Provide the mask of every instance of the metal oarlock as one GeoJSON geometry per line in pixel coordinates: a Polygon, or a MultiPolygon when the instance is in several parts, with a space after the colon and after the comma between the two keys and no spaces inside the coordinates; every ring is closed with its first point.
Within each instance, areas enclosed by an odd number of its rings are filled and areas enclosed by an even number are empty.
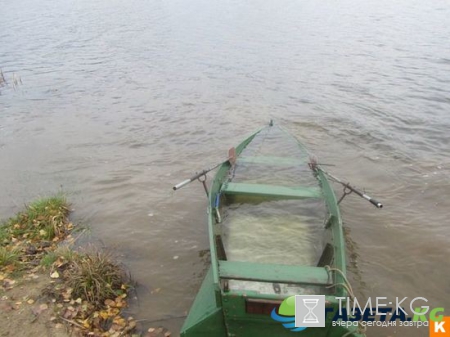
{"type": "Polygon", "coordinates": [[[321,168],[317,161],[317,158],[311,156],[308,164],[311,170],[315,171],[319,170],[328,176],[332,180],[344,186],[344,193],[337,203],[339,204],[345,197],[353,192],[364,199],[368,201],[376,207],[378,208],[382,208],[383,204],[363,192],[359,191],[348,183],[345,183],[336,177],[321,168]]]}
{"type": "Polygon", "coordinates": [[[198,177],[198,181],[202,183],[207,197],[209,197],[209,193],[208,188],[206,183],[207,177],[206,173],[205,175],[198,177]],[[203,178],[203,179],[200,178],[204,177],[203,178]]]}
{"type": "Polygon", "coordinates": [[[353,191],[346,186],[344,186],[343,193],[343,194],[339,200],[338,200],[337,204],[340,204],[346,196],[352,193],[353,191]]]}
{"type": "MultiPolygon", "coordinates": [[[[234,147],[228,150],[228,159],[225,161],[217,164],[196,174],[192,177],[174,186],[173,185],[173,190],[177,190],[185,186],[195,180],[200,180],[200,177],[205,176],[206,176],[207,173],[228,162],[233,166],[235,164],[236,160],[236,150],[234,147]]],[[[204,189],[207,190],[207,188],[204,189]]]]}

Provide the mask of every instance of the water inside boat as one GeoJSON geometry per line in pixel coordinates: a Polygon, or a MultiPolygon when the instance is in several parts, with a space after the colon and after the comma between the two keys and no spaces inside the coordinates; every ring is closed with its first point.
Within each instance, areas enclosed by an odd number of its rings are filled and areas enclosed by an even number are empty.
{"type": "MultiPolygon", "coordinates": [[[[325,231],[324,222],[328,215],[324,200],[321,196],[319,184],[308,165],[310,155],[295,139],[277,127],[263,129],[243,151],[237,160],[235,168],[230,177],[230,183],[269,185],[268,187],[305,187],[317,190],[318,196],[297,199],[267,198],[239,195],[227,198],[228,204],[223,210],[222,235],[226,259],[230,261],[291,265],[317,266],[325,245],[324,237],[325,231]]],[[[298,294],[323,293],[323,289],[313,286],[298,287],[287,284],[275,286],[271,283],[229,280],[230,289],[252,290],[264,293],[280,292],[279,286],[284,294],[294,293],[298,294]]]]}

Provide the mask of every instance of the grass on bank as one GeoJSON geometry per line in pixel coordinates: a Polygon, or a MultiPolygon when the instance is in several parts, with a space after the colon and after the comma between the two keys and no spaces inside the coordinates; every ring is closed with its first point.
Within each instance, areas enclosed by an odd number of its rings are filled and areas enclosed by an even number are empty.
{"type": "Polygon", "coordinates": [[[126,287],[123,283],[125,276],[118,265],[105,253],[97,252],[89,254],[76,254],[71,263],[69,269],[70,277],[67,282],[69,287],[73,289],[72,293],[75,297],[84,299],[97,306],[101,306],[107,299],[114,298],[123,294],[126,287]]]}
{"type": "Polygon", "coordinates": [[[19,252],[15,249],[9,249],[6,247],[0,247],[0,266],[5,266],[10,265],[17,266],[17,265],[19,261],[19,252]]]}
{"type": "Polygon", "coordinates": [[[25,210],[21,212],[14,217],[6,221],[0,229],[1,246],[9,245],[12,243],[25,241],[25,243],[33,243],[33,241],[53,241],[55,238],[62,239],[66,237],[72,226],[68,219],[69,212],[69,206],[64,196],[59,195],[38,200],[27,206],[25,210]]]}
{"type": "Polygon", "coordinates": [[[22,275],[43,272],[50,276],[49,284],[45,292],[49,300],[55,304],[60,321],[71,325],[75,333],[81,335],[105,336],[118,334],[127,336],[135,328],[136,322],[131,319],[126,320],[120,315],[120,310],[126,306],[127,277],[120,265],[107,253],[92,249],[84,251],[71,249],[71,245],[59,245],[62,243],[73,242],[72,233],[74,226],[69,220],[70,206],[63,195],[58,195],[47,198],[40,199],[26,206],[25,210],[4,222],[0,227],[0,279],[18,278],[22,275]]]}
{"type": "Polygon", "coordinates": [[[66,199],[62,194],[47,198],[43,198],[36,201],[25,207],[25,209],[13,217],[0,224],[0,271],[9,274],[19,273],[36,266],[39,262],[47,253],[55,250],[60,242],[69,237],[74,225],[69,220],[69,205],[66,199]]]}
{"type": "Polygon", "coordinates": [[[51,272],[57,278],[61,278],[74,297],[87,301],[99,309],[106,300],[122,296],[128,287],[125,281],[127,276],[118,263],[116,263],[110,254],[91,248],[86,251],[75,251],[67,247],[61,247],[53,251],[48,253],[40,260],[40,265],[51,272]]]}

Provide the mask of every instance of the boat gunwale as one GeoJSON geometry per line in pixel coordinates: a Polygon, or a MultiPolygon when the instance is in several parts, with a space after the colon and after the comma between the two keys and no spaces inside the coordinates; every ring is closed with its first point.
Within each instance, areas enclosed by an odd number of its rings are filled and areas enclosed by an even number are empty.
{"type": "MultiPolygon", "coordinates": [[[[210,250],[211,260],[211,265],[213,277],[213,281],[215,285],[215,288],[219,289],[219,282],[218,259],[216,243],[215,237],[216,235],[214,228],[215,224],[214,225],[215,218],[214,220],[213,210],[217,193],[219,193],[224,179],[230,167],[230,163],[227,161],[220,166],[214,177],[210,191],[209,195],[207,211],[208,217],[208,230],[210,250]]],[[[265,129],[265,126],[250,135],[236,147],[236,156],[239,156],[243,150],[254,138],[258,134],[265,129]]]]}

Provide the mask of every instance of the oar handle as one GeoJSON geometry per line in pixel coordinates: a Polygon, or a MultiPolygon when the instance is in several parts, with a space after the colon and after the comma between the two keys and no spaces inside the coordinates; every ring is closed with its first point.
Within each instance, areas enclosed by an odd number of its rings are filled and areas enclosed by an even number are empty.
{"type": "Polygon", "coordinates": [[[193,180],[190,179],[188,179],[184,181],[174,186],[173,185],[173,190],[177,190],[183,187],[188,184],[193,180]]]}
{"type": "Polygon", "coordinates": [[[207,169],[209,170],[204,170],[201,172],[196,174],[190,178],[181,182],[173,187],[173,190],[177,190],[185,186],[193,181],[194,181],[207,173],[212,169],[207,169]]]}
{"type": "Polygon", "coordinates": [[[173,187],[174,192],[175,191],[185,186],[193,181],[198,179],[202,176],[222,165],[227,162],[230,162],[231,165],[234,165],[236,161],[236,150],[234,147],[229,149],[228,154],[228,159],[225,161],[217,164],[196,174],[192,177],[188,179],[181,182],[173,187]]]}
{"type": "MultiPolygon", "coordinates": [[[[366,194],[360,191],[353,187],[348,183],[345,183],[339,179],[328,172],[319,167],[319,169],[336,182],[342,185],[347,189],[355,193],[361,197],[365,199],[371,203],[376,207],[381,209],[383,206],[383,204],[366,194]]],[[[310,165],[314,170],[317,166],[317,164],[313,159],[310,165]]],[[[344,191],[344,197],[345,195],[345,189],[344,191]]]]}
{"type": "Polygon", "coordinates": [[[381,203],[368,195],[356,189],[349,184],[344,184],[346,183],[342,184],[347,188],[354,192],[371,203],[376,207],[378,208],[382,208],[383,207],[382,203],[381,203]]]}
{"type": "Polygon", "coordinates": [[[378,208],[382,208],[383,206],[383,204],[376,200],[365,194],[363,194],[363,198],[364,198],[374,205],[374,206],[378,208]]]}

